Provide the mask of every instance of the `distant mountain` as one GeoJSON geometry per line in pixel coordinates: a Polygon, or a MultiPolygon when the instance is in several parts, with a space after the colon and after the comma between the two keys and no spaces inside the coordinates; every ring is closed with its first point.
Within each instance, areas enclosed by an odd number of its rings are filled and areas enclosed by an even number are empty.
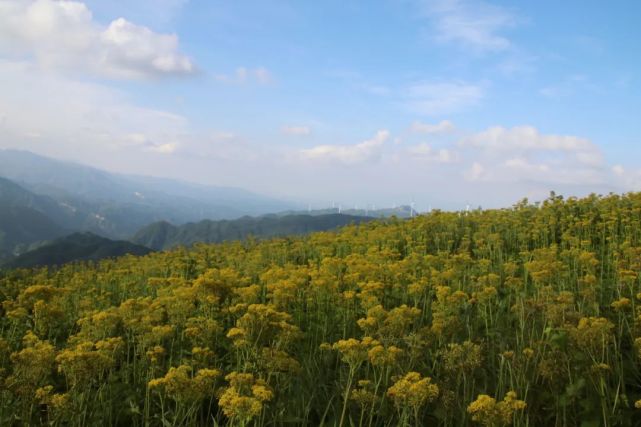
{"type": "Polygon", "coordinates": [[[0,259],[6,258],[26,250],[32,245],[67,234],[67,230],[51,218],[65,217],[64,208],[60,207],[53,199],[36,195],[7,179],[0,178],[0,259]]]}
{"type": "Polygon", "coordinates": [[[55,240],[38,248],[20,255],[2,264],[2,268],[27,268],[39,266],[49,266],[60,265],[74,261],[100,260],[106,258],[117,257],[129,254],[143,256],[153,251],[151,249],[125,241],[116,241],[104,238],[91,233],[75,233],[55,240]]]}
{"type": "Polygon", "coordinates": [[[73,163],[61,161],[18,150],[0,150],[0,175],[18,184],[35,195],[46,197],[55,203],[44,213],[63,227],[74,230],[86,230],[113,238],[123,238],[132,234],[145,225],[162,220],[178,224],[208,219],[230,219],[248,215],[258,215],[291,208],[291,204],[235,188],[207,186],[167,179],[116,174],[73,163]]]}
{"type": "Polygon", "coordinates": [[[135,234],[130,240],[135,243],[157,250],[168,249],[179,245],[190,246],[197,242],[214,243],[231,240],[242,240],[249,236],[265,238],[292,235],[298,235],[312,232],[329,230],[352,223],[357,223],[374,220],[371,218],[339,214],[330,214],[326,215],[291,215],[287,216],[271,215],[259,217],[245,217],[234,220],[222,220],[218,221],[206,220],[195,223],[190,223],[179,226],[175,226],[167,222],[158,222],[145,227],[135,234]]]}

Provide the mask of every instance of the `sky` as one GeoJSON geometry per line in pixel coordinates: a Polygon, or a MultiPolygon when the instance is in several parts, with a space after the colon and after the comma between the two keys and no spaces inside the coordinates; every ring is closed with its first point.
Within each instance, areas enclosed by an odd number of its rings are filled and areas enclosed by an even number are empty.
{"type": "Polygon", "coordinates": [[[532,201],[545,199],[551,190],[566,196],[641,190],[641,50],[641,1],[560,1],[395,0],[257,1],[189,0],[114,0],[108,1],[0,0],[0,148],[17,148],[118,172],[167,177],[214,185],[239,187],[320,208],[334,203],[378,207],[414,203],[418,209],[509,206],[526,197],[532,201]]]}

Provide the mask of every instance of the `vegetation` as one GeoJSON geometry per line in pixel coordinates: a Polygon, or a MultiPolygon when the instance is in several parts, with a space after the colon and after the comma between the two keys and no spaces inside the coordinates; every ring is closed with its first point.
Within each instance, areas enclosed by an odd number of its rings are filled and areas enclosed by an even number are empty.
{"type": "Polygon", "coordinates": [[[51,239],[65,234],[65,230],[48,216],[44,212],[59,213],[56,203],[52,200],[45,197],[35,195],[9,180],[0,177],[0,260],[25,250],[31,245],[41,241],[51,239]]]}
{"type": "Polygon", "coordinates": [[[103,261],[96,265],[72,264],[56,269],[6,271],[0,281],[1,316],[0,321],[0,425],[322,425],[387,426],[406,425],[553,426],[639,425],[641,409],[641,194],[564,200],[553,195],[539,207],[522,202],[510,209],[456,213],[437,212],[406,221],[370,222],[304,237],[224,243],[103,261]]]}
{"type": "Polygon", "coordinates": [[[85,233],[75,233],[55,240],[11,259],[0,265],[6,268],[21,268],[41,266],[56,266],[75,261],[87,261],[122,256],[127,254],[138,255],[146,255],[153,251],[148,248],[125,241],[115,241],[98,236],[86,231],[85,233]]]}
{"type": "Polygon", "coordinates": [[[198,242],[207,243],[218,243],[231,240],[242,240],[251,236],[265,238],[304,234],[316,231],[326,231],[353,223],[358,223],[372,219],[335,213],[322,215],[294,215],[282,216],[270,215],[259,217],[245,217],[234,220],[222,220],[218,221],[206,220],[195,223],[190,223],[180,226],[175,226],[166,222],[160,222],[152,224],[142,229],[131,238],[132,242],[157,250],[169,249],[178,246],[190,246],[198,242]]]}

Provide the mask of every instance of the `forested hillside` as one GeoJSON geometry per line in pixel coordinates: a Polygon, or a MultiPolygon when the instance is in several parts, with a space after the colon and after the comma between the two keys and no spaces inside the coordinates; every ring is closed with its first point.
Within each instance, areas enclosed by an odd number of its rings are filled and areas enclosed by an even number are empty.
{"type": "Polygon", "coordinates": [[[234,220],[224,220],[216,221],[208,220],[176,226],[166,222],[158,222],[145,227],[139,231],[131,238],[132,242],[157,250],[169,249],[178,246],[190,246],[196,243],[218,243],[233,240],[242,240],[250,236],[261,238],[304,234],[316,231],[325,231],[349,224],[372,220],[372,218],[360,217],[335,213],[322,215],[289,215],[285,216],[271,215],[260,217],[245,217],[234,220]]]}
{"type": "Polygon", "coordinates": [[[46,197],[33,194],[15,183],[9,180],[0,177],[0,260],[11,256],[15,253],[27,250],[30,245],[64,235],[66,230],[59,224],[55,222],[48,214],[57,218],[66,216],[64,210],[54,201],[46,197]]]}
{"type": "Polygon", "coordinates": [[[75,163],[62,161],[19,150],[0,150],[0,177],[6,178],[0,181],[0,207],[3,182],[10,180],[32,195],[37,202],[39,211],[61,226],[71,231],[89,231],[111,238],[128,238],[142,227],[158,221],[168,221],[179,224],[206,219],[225,219],[238,218],[244,215],[260,215],[290,208],[291,204],[260,195],[238,188],[209,186],[189,183],[170,179],[118,174],[75,163]]]}
{"type": "Polygon", "coordinates": [[[4,264],[0,262],[0,267],[7,268],[21,268],[41,266],[56,266],[75,261],[94,261],[106,258],[120,257],[127,254],[138,255],[145,255],[153,251],[151,249],[125,241],[115,241],[98,236],[86,231],[85,233],[74,233],[43,244],[39,247],[8,260],[4,264]]]}
{"type": "Polygon", "coordinates": [[[5,272],[0,280],[0,350],[0,425],[267,425],[394,426],[398,425],[483,426],[632,426],[641,423],[641,194],[564,200],[554,195],[539,207],[523,202],[509,209],[457,213],[437,212],[405,221],[370,222],[302,237],[196,245],[192,248],[103,261],[96,265],[70,264],[56,270],[18,270],[5,272]]]}

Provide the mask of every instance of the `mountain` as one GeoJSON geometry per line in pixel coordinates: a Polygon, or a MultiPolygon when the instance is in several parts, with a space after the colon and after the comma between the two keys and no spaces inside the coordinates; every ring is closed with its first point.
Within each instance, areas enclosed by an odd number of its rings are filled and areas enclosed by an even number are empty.
{"type": "Polygon", "coordinates": [[[26,250],[32,245],[67,234],[67,230],[51,217],[65,217],[64,208],[60,206],[52,199],[34,194],[9,180],[0,177],[0,259],[6,258],[26,250]]]}
{"type": "Polygon", "coordinates": [[[55,203],[56,208],[45,213],[60,225],[73,230],[86,230],[112,238],[123,238],[132,234],[144,226],[157,221],[167,221],[178,224],[209,219],[230,219],[250,215],[258,215],[291,208],[291,204],[236,188],[207,186],[168,179],[117,174],[74,163],[47,158],[27,151],[13,150],[0,150],[0,175],[18,184],[35,195],[44,196],[55,203]]]}
{"type": "Polygon", "coordinates": [[[68,262],[84,260],[98,260],[106,258],[117,257],[129,254],[142,256],[151,253],[151,249],[125,241],[116,241],[104,238],[91,233],[75,233],[55,240],[36,249],[24,253],[2,264],[6,268],[25,268],[41,266],[61,265],[68,262]]]}
{"type": "Polygon", "coordinates": [[[158,250],[168,249],[179,245],[190,246],[197,242],[214,243],[231,240],[242,240],[249,236],[265,238],[292,235],[304,234],[316,231],[324,231],[334,229],[352,223],[357,223],[374,220],[373,218],[353,216],[341,214],[328,214],[326,215],[290,215],[286,216],[270,215],[259,217],[245,217],[234,220],[224,220],[216,221],[208,220],[176,226],[166,222],[158,222],[143,228],[130,239],[134,243],[158,250]]]}

